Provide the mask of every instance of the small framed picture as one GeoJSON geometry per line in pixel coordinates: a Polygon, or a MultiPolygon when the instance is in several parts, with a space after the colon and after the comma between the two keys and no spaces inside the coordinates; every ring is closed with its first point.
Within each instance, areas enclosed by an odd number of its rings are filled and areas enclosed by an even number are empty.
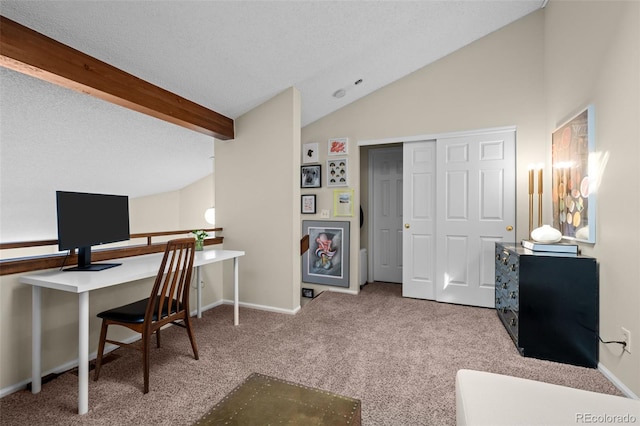
{"type": "Polygon", "coordinates": [[[328,140],[328,155],[332,156],[339,155],[344,155],[348,153],[348,138],[332,138],[328,140]]]}
{"type": "Polygon", "coordinates": [[[354,189],[334,189],[334,216],[346,216],[351,217],[354,213],[354,204],[353,200],[354,196],[354,189]]]}
{"type": "Polygon", "coordinates": [[[321,187],[321,165],[309,165],[307,166],[301,166],[301,188],[317,188],[321,187]]]}
{"type": "Polygon", "coordinates": [[[302,151],[302,164],[313,163],[318,163],[318,143],[307,143],[303,144],[302,151]]]}
{"type": "Polygon", "coordinates": [[[348,163],[347,158],[336,158],[327,160],[327,186],[330,187],[348,186],[348,163]]]}
{"type": "Polygon", "coordinates": [[[304,214],[315,214],[316,212],[316,195],[312,195],[308,194],[306,195],[302,195],[301,198],[301,213],[304,214]]]}

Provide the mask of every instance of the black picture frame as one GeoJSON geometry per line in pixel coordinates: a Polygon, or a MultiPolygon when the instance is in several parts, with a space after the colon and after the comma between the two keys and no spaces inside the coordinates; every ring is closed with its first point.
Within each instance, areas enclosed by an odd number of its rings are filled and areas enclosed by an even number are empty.
{"type": "Polygon", "coordinates": [[[301,167],[301,188],[321,188],[321,165],[305,165],[301,167]]]}
{"type": "Polygon", "coordinates": [[[313,283],[349,288],[350,252],[350,221],[322,221],[304,220],[303,225],[303,235],[309,235],[309,249],[303,254],[302,271],[302,282],[313,283]]]}
{"type": "Polygon", "coordinates": [[[316,194],[306,194],[301,196],[301,214],[316,214],[316,194]]]}

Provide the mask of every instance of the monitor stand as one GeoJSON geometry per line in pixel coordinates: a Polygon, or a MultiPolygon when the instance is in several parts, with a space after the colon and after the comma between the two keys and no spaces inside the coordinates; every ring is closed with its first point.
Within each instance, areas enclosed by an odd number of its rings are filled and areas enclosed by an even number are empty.
{"type": "Polygon", "coordinates": [[[122,265],[119,263],[103,263],[91,264],[91,247],[89,246],[87,247],[78,247],[78,266],[65,269],[63,271],[99,271],[122,265]]]}
{"type": "Polygon", "coordinates": [[[122,265],[120,264],[122,263],[100,263],[96,264],[91,264],[83,266],[72,267],[70,268],[64,269],[64,271],[100,271],[106,269],[122,265]]]}

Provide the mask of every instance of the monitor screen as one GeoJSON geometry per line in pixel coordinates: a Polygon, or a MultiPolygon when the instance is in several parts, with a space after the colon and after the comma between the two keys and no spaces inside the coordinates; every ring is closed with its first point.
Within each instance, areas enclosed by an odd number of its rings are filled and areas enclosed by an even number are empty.
{"type": "Polygon", "coordinates": [[[57,211],[58,246],[60,250],[79,248],[79,266],[87,266],[90,262],[90,250],[91,246],[127,240],[130,238],[128,196],[59,191],[56,192],[57,211]]]}

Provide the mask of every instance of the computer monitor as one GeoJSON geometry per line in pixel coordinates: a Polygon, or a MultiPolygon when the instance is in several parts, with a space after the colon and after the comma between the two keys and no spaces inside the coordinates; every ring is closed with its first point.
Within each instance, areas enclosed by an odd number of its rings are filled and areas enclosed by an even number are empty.
{"type": "Polygon", "coordinates": [[[78,266],[65,270],[88,271],[97,271],[120,265],[120,263],[91,263],[91,246],[127,240],[130,238],[128,197],[120,195],[97,194],[76,192],[56,191],[58,243],[60,250],[69,250],[78,248],[78,266]]]}

